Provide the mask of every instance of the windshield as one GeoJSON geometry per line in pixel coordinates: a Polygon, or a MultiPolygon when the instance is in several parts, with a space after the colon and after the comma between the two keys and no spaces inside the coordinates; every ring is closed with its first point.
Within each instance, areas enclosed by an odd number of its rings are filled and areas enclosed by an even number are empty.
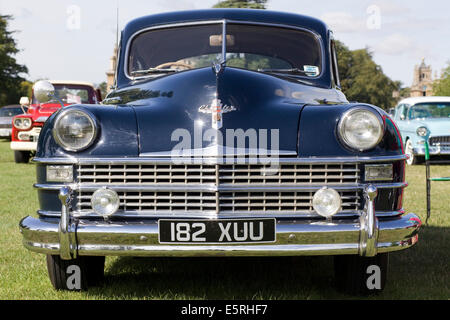
{"type": "MultiPolygon", "coordinates": [[[[312,33],[301,30],[259,25],[251,25],[227,23],[226,28],[226,65],[234,67],[263,72],[283,73],[305,77],[317,77],[321,72],[321,52],[319,42],[312,33]]],[[[222,24],[206,25],[187,26],[153,30],[141,33],[132,42],[129,50],[128,65],[128,74],[133,77],[161,74],[211,66],[213,62],[223,62],[222,50],[223,28],[222,24]]]]}
{"type": "MultiPolygon", "coordinates": [[[[55,88],[55,96],[62,100],[63,103],[68,104],[92,104],[96,103],[94,98],[95,94],[93,88],[86,86],[82,85],[60,84],[52,84],[55,88]]],[[[33,95],[33,105],[38,103],[35,97],[33,95]]]]}
{"type": "Polygon", "coordinates": [[[0,108],[0,117],[13,117],[16,115],[23,114],[23,112],[21,108],[19,107],[15,108],[0,108]]]}
{"type": "Polygon", "coordinates": [[[450,102],[443,103],[441,102],[436,102],[434,103],[421,103],[411,106],[409,110],[409,119],[414,119],[435,118],[450,118],[450,102]]]}

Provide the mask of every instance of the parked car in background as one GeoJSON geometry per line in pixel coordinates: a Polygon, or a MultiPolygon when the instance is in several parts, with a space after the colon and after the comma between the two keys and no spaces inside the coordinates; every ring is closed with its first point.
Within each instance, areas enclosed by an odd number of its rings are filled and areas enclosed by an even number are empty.
{"type": "Polygon", "coordinates": [[[29,100],[25,97],[20,100],[28,110],[26,114],[22,114],[14,117],[13,122],[11,145],[11,149],[14,150],[14,158],[16,163],[27,163],[36,150],[38,138],[42,128],[47,119],[56,111],[60,109],[62,105],[67,106],[73,104],[96,104],[101,102],[101,95],[99,89],[96,90],[93,84],[87,82],[71,81],[48,81],[55,87],[55,98],[45,103],[39,103],[33,93],[31,104],[29,104],[29,100]]]}
{"type": "Polygon", "coordinates": [[[445,156],[450,155],[450,97],[429,96],[431,97],[413,97],[404,99],[399,102],[395,109],[394,119],[397,124],[400,131],[405,150],[405,153],[409,155],[407,163],[411,165],[420,163],[424,161],[425,151],[425,142],[427,139],[429,146],[429,152],[430,156],[436,155],[445,156]]]}
{"type": "Polygon", "coordinates": [[[10,106],[5,106],[0,108],[0,138],[11,138],[12,128],[12,121],[14,116],[19,115],[24,113],[24,111],[21,107],[20,105],[8,105],[10,106]]]}
{"type": "MultiPolygon", "coordinates": [[[[333,255],[338,287],[351,292],[371,292],[383,289],[387,274],[389,253],[411,247],[417,242],[421,221],[414,213],[405,214],[402,203],[403,189],[407,186],[404,173],[406,159],[395,123],[381,108],[363,103],[349,103],[340,89],[333,34],[321,20],[301,15],[261,10],[214,9],[159,14],[132,20],[123,30],[119,53],[115,87],[100,106],[79,104],[65,108],[50,118],[41,131],[38,152],[33,160],[37,166],[37,190],[40,206],[37,217],[25,217],[20,223],[24,246],[33,251],[46,254],[50,280],[56,289],[68,289],[68,266],[80,267],[82,288],[97,283],[103,277],[105,256],[195,257],[333,255]],[[376,268],[376,283],[370,282],[376,268]]],[[[46,83],[39,94],[45,100],[52,88],[46,83]]]]}

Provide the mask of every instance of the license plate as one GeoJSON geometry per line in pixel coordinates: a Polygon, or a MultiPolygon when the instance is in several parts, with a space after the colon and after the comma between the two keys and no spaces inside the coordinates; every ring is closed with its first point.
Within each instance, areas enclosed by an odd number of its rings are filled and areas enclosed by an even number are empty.
{"type": "Polygon", "coordinates": [[[275,219],[253,219],[249,220],[241,219],[235,219],[231,220],[158,220],[159,234],[159,243],[194,243],[213,244],[236,243],[252,243],[273,242],[276,240],[275,225],[275,219]]]}

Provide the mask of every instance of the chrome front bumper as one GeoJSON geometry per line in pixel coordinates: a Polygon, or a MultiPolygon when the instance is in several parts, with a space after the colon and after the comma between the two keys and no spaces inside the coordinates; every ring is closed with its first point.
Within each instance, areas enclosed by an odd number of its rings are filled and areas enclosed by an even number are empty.
{"type": "Polygon", "coordinates": [[[232,245],[162,244],[158,243],[158,219],[133,222],[97,221],[71,218],[67,198],[69,190],[63,188],[60,193],[60,199],[63,205],[61,218],[33,218],[28,216],[20,222],[20,232],[22,233],[24,246],[30,250],[46,254],[59,255],[64,259],[72,259],[78,255],[85,256],[93,255],[104,256],[108,255],[119,256],[273,256],[320,255],[358,254],[362,256],[373,256],[378,253],[405,249],[415,244],[418,239],[418,231],[422,222],[415,214],[379,219],[375,216],[373,200],[376,196],[376,188],[369,186],[365,189],[366,205],[359,219],[345,219],[326,221],[308,220],[298,219],[294,220],[278,219],[276,226],[276,242],[267,244],[232,245]]]}
{"type": "Polygon", "coordinates": [[[12,150],[23,151],[36,151],[37,149],[37,142],[17,141],[11,141],[10,146],[10,147],[12,150]]]}
{"type": "MultiPolygon", "coordinates": [[[[450,149],[449,147],[431,146],[429,148],[429,154],[432,155],[450,155],[450,149]]],[[[413,150],[413,154],[415,155],[419,155],[424,156],[425,154],[425,147],[419,146],[421,147],[414,147],[413,150]]]]}

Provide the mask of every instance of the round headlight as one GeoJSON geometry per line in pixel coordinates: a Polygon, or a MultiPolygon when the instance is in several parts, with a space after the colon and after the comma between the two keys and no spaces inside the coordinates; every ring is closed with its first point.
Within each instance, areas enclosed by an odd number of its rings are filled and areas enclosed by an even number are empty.
{"type": "Polygon", "coordinates": [[[118,210],[120,202],[119,196],[115,191],[110,189],[103,188],[95,191],[92,196],[91,201],[91,205],[93,210],[98,214],[104,216],[108,216],[114,213],[118,210]]]}
{"type": "Polygon", "coordinates": [[[416,132],[419,136],[424,137],[428,134],[428,130],[427,128],[422,126],[422,127],[417,128],[416,132]]]}
{"type": "Polygon", "coordinates": [[[339,123],[338,128],[339,134],[344,143],[350,147],[361,151],[370,149],[376,146],[380,141],[383,135],[384,128],[380,117],[370,110],[361,108],[356,108],[348,111],[344,114],[339,123]]]}
{"type": "Polygon", "coordinates": [[[16,128],[21,129],[22,125],[22,119],[20,118],[18,118],[14,120],[14,125],[16,128]]]}
{"type": "Polygon", "coordinates": [[[30,118],[23,118],[22,125],[22,127],[25,129],[29,129],[27,128],[31,127],[32,122],[30,118]]]}
{"type": "Polygon", "coordinates": [[[96,123],[92,116],[86,112],[78,109],[70,109],[62,112],[58,115],[54,125],[53,135],[57,143],[66,150],[71,151],[79,151],[88,147],[91,145],[95,138],[97,133],[97,128],[96,123]]]}
{"type": "Polygon", "coordinates": [[[330,217],[336,214],[340,210],[341,206],[341,198],[339,194],[336,190],[329,188],[324,187],[316,192],[313,197],[313,207],[316,212],[320,215],[324,217],[330,217]]]}

